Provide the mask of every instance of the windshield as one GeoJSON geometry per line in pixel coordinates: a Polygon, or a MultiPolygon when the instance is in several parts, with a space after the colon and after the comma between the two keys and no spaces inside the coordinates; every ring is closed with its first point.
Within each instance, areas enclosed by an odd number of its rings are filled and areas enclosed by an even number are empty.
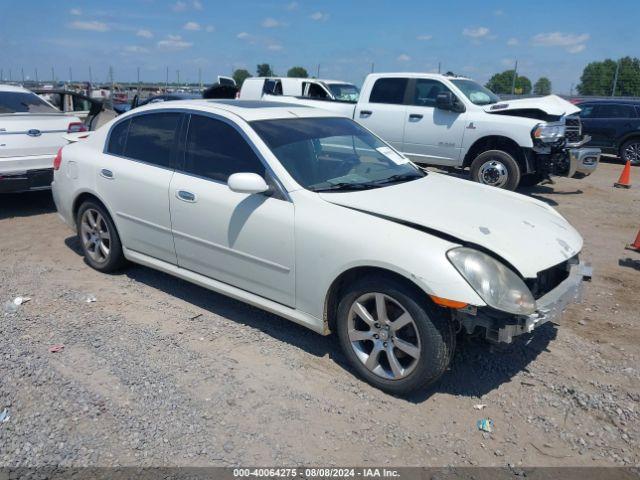
{"type": "Polygon", "coordinates": [[[354,190],[373,188],[423,177],[423,172],[376,137],[350,119],[344,118],[299,118],[255,121],[250,124],[294,179],[305,188],[313,191],[354,190]]]}
{"type": "Polygon", "coordinates": [[[471,102],[477,105],[487,105],[496,103],[500,101],[499,97],[486,88],[474,81],[466,79],[452,79],[451,82],[458,87],[471,102]]]}
{"type": "Polygon", "coordinates": [[[26,92],[0,92],[0,113],[61,113],[55,109],[34,93],[26,92]]]}
{"type": "Polygon", "coordinates": [[[335,99],[340,100],[357,102],[360,92],[358,88],[354,85],[350,84],[329,84],[327,85],[335,99]]]}

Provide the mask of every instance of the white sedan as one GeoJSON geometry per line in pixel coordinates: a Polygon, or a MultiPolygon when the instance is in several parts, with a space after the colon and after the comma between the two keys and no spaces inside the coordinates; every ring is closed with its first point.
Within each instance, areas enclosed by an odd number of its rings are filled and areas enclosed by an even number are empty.
{"type": "Polygon", "coordinates": [[[127,260],[151,267],[259,307],[326,335],[334,331],[355,371],[368,382],[388,392],[403,394],[435,381],[445,370],[453,357],[456,333],[480,331],[491,341],[505,342],[559,316],[566,305],[577,299],[589,269],[578,260],[583,239],[562,216],[546,204],[524,196],[421,170],[355,121],[315,109],[270,102],[194,100],[149,105],[120,116],[84,139],[65,147],[55,159],[53,193],[61,217],[78,232],[88,265],[106,273],[123,267],[127,260]]]}

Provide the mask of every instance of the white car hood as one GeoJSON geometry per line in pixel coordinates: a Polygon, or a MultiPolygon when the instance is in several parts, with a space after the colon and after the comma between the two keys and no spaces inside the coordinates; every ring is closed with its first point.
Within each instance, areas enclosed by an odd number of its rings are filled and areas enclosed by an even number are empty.
{"type": "MultiPolygon", "coordinates": [[[[510,263],[526,278],[534,278],[538,272],[565,261],[581,251],[583,243],[582,237],[561,215],[544,203],[522,195],[430,172],[425,178],[387,187],[361,191],[320,193],[321,198],[328,202],[394,220],[411,223],[455,238],[464,243],[476,244],[492,251],[510,263]]],[[[390,248],[402,248],[402,245],[390,245],[390,248]]]]}
{"type": "Polygon", "coordinates": [[[550,95],[542,97],[529,98],[514,100],[505,100],[493,105],[488,105],[483,109],[488,113],[500,113],[511,110],[534,109],[541,110],[547,114],[560,116],[574,114],[579,112],[580,108],[556,95],[550,95]]]}

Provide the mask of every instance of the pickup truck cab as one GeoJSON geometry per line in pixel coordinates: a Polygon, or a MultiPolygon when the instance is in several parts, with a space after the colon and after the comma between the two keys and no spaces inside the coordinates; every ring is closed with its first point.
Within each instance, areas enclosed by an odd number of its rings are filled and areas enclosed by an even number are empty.
{"type": "Polygon", "coordinates": [[[246,100],[260,100],[267,96],[277,96],[307,98],[321,101],[325,100],[340,102],[356,103],[360,92],[356,86],[347,82],[336,80],[280,77],[252,77],[245,80],[240,91],[239,99],[246,100]]]}
{"type": "Polygon", "coordinates": [[[86,127],[77,117],[67,115],[34,93],[21,87],[0,84],[0,193],[16,192],[49,188],[53,177],[53,161],[58,150],[68,142],[62,137],[68,133],[85,131],[86,127]]]}
{"type": "Polygon", "coordinates": [[[264,94],[263,99],[324,108],[352,118],[378,135],[415,163],[469,169],[472,180],[492,186],[513,190],[520,184],[534,184],[552,175],[579,177],[591,174],[597,167],[600,155],[599,148],[580,148],[590,139],[582,137],[578,107],[556,96],[503,101],[490,91],[471,79],[446,75],[419,73],[382,73],[367,75],[357,103],[319,101],[298,96],[264,94]]]}

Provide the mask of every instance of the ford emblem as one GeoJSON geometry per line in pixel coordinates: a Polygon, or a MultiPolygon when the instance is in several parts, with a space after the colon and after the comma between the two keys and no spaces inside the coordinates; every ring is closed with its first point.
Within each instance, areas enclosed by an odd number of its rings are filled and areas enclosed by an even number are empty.
{"type": "Polygon", "coordinates": [[[34,137],[37,137],[41,135],[41,131],[37,129],[30,129],[27,133],[27,135],[34,137]]]}

